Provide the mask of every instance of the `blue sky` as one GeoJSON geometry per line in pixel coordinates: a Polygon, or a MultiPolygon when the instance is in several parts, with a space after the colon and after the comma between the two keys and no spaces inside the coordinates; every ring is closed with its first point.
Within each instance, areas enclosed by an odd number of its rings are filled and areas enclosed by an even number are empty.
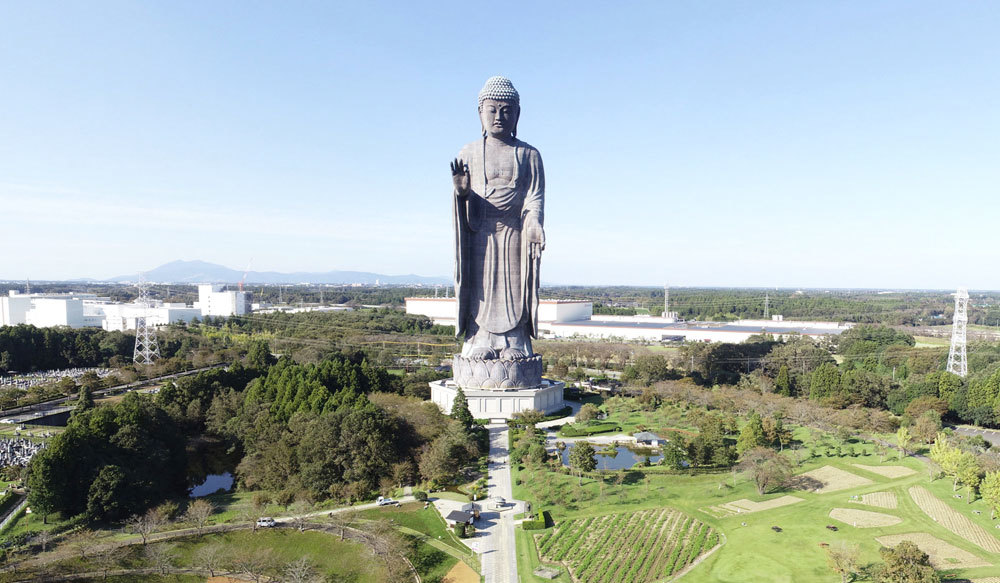
{"type": "Polygon", "coordinates": [[[1000,89],[998,80],[1000,7],[988,2],[652,2],[644,3],[114,2],[0,3],[0,277],[43,279],[112,276],[150,268],[175,259],[201,259],[242,269],[252,256],[254,270],[357,270],[444,276],[452,272],[449,160],[479,133],[475,97],[485,78],[500,73],[512,78],[523,99],[519,136],[540,149],[546,166],[546,252],[541,273],[547,283],[679,285],[1000,289],[1000,271],[995,269],[1000,211],[1000,89]]]}

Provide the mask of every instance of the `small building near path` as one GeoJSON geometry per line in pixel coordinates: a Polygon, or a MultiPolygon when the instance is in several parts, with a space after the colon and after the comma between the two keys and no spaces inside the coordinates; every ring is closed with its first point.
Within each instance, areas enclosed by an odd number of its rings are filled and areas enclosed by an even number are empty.
{"type": "Polygon", "coordinates": [[[474,517],[471,513],[457,510],[454,510],[444,517],[449,527],[453,527],[457,524],[462,523],[470,525],[473,523],[474,517]]]}
{"type": "Polygon", "coordinates": [[[644,431],[633,434],[637,444],[653,447],[659,447],[660,443],[667,441],[652,432],[644,431]]]}

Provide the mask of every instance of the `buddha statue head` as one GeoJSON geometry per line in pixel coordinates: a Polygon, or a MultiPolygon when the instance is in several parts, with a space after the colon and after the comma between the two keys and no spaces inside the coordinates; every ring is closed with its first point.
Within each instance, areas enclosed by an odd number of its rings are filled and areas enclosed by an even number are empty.
{"type": "Polygon", "coordinates": [[[516,137],[517,125],[520,113],[519,100],[519,94],[509,79],[501,76],[495,76],[488,79],[479,94],[479,112],[484,137],[488,135],[500,139],[516,137]]]}

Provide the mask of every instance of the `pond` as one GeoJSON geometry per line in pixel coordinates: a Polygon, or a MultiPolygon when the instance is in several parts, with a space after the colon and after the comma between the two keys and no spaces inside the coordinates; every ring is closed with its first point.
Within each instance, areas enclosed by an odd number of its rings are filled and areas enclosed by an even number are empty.
{"type": "MultiPolygon", "coordinates": [[[[642,463],[646,455],[649,455],[650,462],[654,464],[662,459],[662,455],[652,455],[653,450],[647,448],[634,451],[625,446],[619,446],[614,449],[599,446],[594,448],[597,452],[596,458],[598,470],[615,470],[631,468],[638,463],[642,463]],[[601,452],[615,452],[614,456],[601,452]]],[[[567,444],[566,448],[560,453],[563,466],[569,466],[569,454],[574,444],[567,444]]]]}
{"type": "Polygon", "coordinates": [[[229,451],[223,441],[202,436],[191,440],[186,447],[188,457],[187,478],[188,487],[192,497],[198,497],[213,494],[220,489],[228,490],[232,489],[233,483],[232,473],[239,461],[234,452],[229,451]]]}
{"type": "Polygon", "coordinates": [[[221,489],[228,491],[232,488],[234,479],[230,472],[226,472],[222,474],[213,474],[207,475],[204,482],[190,489],[189,497],[195,498],[210,495],[215,493],[221,489]]]}

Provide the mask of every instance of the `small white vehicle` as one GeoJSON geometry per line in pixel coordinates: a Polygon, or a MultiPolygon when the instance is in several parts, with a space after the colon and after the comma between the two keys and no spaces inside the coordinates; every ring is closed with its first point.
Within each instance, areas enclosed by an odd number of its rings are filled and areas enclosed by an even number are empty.
{"type": "Polygon", "coordinates": [[[377,506],[399,506],[400,504],[399,502],[387,497],[380,496],[376,501],[377,506]]]}
{"type": "Polygon", "coordinates": [[[273,518],[269,517],[260,517],[256,522],[256,527],[267,528],[272,528],[276,526],[276,522],[273,518]]]}

